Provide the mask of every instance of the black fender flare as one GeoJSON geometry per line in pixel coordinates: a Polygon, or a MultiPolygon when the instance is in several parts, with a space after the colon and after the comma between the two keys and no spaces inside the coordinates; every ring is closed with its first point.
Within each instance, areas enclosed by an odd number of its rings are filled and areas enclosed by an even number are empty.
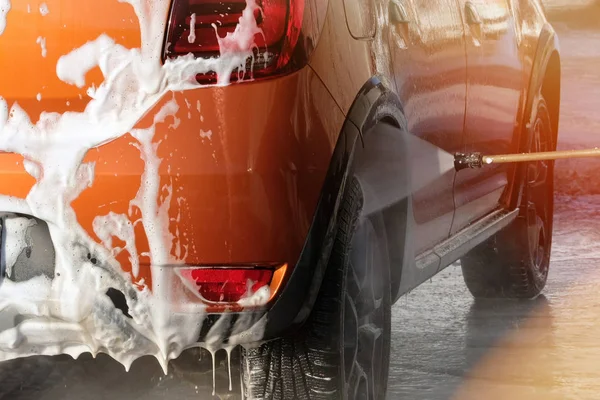
{"type": "MultiPolygon", "coordinates": [[[[559,53],[560,49],[558,36],[552,26],[546,22],[543,26],[540,33],[531,71],[527,94],[527,98],[524,109],[524,119],[531,115],[531,111],[534,105],[535,98],[542,88],[544,84],[550,61],[555,52],[559,53]]],[[[556,126],[553,127],[555,132],[557,132],[558,116],[557,114],[556,126]]]]}
{"type": "MultiPolygon", "coordinates": [[[[384,85],[381,79],[375,75],[365,83],[357,95],[347,115],[333,153],[313,219],[303,248],[298,261],[287,281],[283,290],[268,312],[263,341],[278,338],[296,330],[305,322],[311,312],[320,289],[336,234],[338,210],[344,193],[348,177],[352,175],[355,163],[356,146],[363,147],[368,136],[378,122],[385,122],[400,128],[405,122],[399,100],[396,94],[384,85]]],[[[395,300],[399,287],[399,272],[397,276],[392,276],[392,300],[395,300]]]]}
{"type": "MultiPolygon", "coordinates": [[[[536,50],[533,61],[529,82],[527,87],[526,98],[523,110],[520,134],[518,140],[518,150],[521,151],[527,146],[527,141],[530,134],[532,111],[535,104],[538,93],[540,93],[545,82],[546,74],[552,57],[555,52],[559,52],[560,47],[558,37],[553,27],[547,21],[542,27],[538,38],[536,50]]],[[[510,209],[516,209],[521,203],[523,184],[518,178],[522,172],[523,165],[519,165],[515,168],[514,179],[515,184],[513,194],[510,203],[510,209]]],[[[554,134],[557,135],[558,127],[559,110],[556,110],[555,120],[553,122],[553,126],[554,134]]],[[[554,139],[554,145],[556,145],[556,136],[554,139]]],[[[560,97],[560,87],[558,95],[560,97]]]]}

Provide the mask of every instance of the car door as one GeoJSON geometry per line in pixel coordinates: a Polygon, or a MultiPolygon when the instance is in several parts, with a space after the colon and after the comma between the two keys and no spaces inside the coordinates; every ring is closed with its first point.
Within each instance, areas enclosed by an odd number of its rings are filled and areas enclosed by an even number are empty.
{"type": "MultiPolygon", "coordinates": [[[[476,151],[485,154],[500,154],[509,153],[516,148],[513,143],[518,126],[521,95],[524,77],[522,65],[518,50],[518,33],[515,29],[512,7],[512,0],[458,0],[461,6],[466,35],[467,69],[467,100],[465,124],[465,142],[462,151],[467,152],[476,151]]],[[[501,205],[512,166],[499,164],[479,169],[468,169],[459,171],[456,176],[455,193],[456,212],[451,232],[457,231],[501,205]]]]}
{"type": "MultiPolygon", "coordinates": [[[[452,154],[461,148],[466,96],[466,64],[464,48],[464,34],[460,11],[455,0],[390,0],[390,43],[394,76],[410,133],[452,154]]],[[[440,177],[413,193],[412,200],[414,217],[415,251],[416,255],[428,250],[448,237],[454,213],[453,186],[455,170],[451,168],[441,173],[440,177]]],[[[418,171],[412,171],[412,175],[418,175],[418,171]]]]}

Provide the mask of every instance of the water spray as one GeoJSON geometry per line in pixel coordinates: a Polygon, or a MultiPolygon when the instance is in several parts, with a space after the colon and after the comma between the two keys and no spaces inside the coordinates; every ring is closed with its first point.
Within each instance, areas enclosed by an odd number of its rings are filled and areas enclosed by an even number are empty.
{"type": "Polygon", "coordinates": [[[596,147],[592,149],[557,151],[530,153],[495,155],[484,155],[478,152],[468,153],[456,153],[454,156],[454,166],[457,171],[468,168],[475,169],[479,169],[486,165],[504,163],[520,162],[541,161],[575,158],[596,157],[600,157],[600,149],[596,147]]]}

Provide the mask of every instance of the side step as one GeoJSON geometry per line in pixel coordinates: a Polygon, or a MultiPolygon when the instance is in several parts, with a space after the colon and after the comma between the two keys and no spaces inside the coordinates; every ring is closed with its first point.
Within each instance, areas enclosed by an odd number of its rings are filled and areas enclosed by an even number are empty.
{"type": "Polygon", "coordinates": [[[457,233],[450,238],[434,247],[434,249],[418,256],[416,260],[416,267],[421,270],[434,269],[433,275],[459,259],[471,250],[491,237],[495,234],[509,225],[516,219],[519,213],[519,209],[511,211],[498,210],[473,223],[457,233]]]}
{"type": "Polygon", "coordinates": [[[456,261],[480,244],[484,242],[495,234],[508,226],[516,219],[519,214],[519,209],[511,211],[498,210],[468,226],[434,248],[434,252],[440,257],[441,261],[440,266],[446,266],[456,261]]]}

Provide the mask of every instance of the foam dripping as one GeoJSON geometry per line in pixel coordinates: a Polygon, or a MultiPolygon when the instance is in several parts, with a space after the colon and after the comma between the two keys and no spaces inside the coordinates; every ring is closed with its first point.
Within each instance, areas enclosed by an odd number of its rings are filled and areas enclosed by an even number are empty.
{"type": "Polygon", "coordinates": [[[192,13],[190,17],[190,32],[188,36],[188,43],[194,43],[196,39],[195,29],[196,15],[195,13],[192,13]]]}
{"type": "MultiPolygon", "coordinates": [[[[0,288],[0,311],[10,308],[27,317],[19,325],[0,333],[0,360],[36,355],[68,354],[77,358],[82,352],[107,353],[129,369],[133,361],[145,355],[154,355],[166,373],[168,362],[187,348],[201,345],[213,354],[221,348],[227,349],[229,367],[232,346],[262,339],[266,319],[262,316],[248,313],[237,318],[227,338],[232,317],[224,313],[206,334],[205,343],[196,343],[206,314],[203,305],[197,305],[193,312],[177,312],[177,301],[169,291],[173,275],[166,266],[176,261],[169,251],[174,238],[169,231],[169,207],[173,190],[169,185],[161,188],[158,170],[161,163],[154,138],[156,126],[171,118],[176,125],[179,107],[175,100],[165,102],[154,117],[152,126],[142,129],[134,128],[139,120],[170,92],[200,88],[195,78],[198,73],[216,72],[219,86],[228,84],[231,73],[238,68],[245,70],[247,60],[252,60],[255,34],[260,32],[253,15],[257,6],[254,0],[247,0],[245,9],[234,32],[219,38],[220,58],[195,59],[191,54],[161,63],[161,42],[155,39],[164,35],[169,0],[123,0],[133,7],[139,21],[142,44],[140,48],[125,48],[104,34],[61,57],[56,64],[57,77],[67,83],[83,89],[87,72],[98,66],[105,80],[99,86],[87,88],[91,99],[83,112],[42,113],[35,124],[18,102],[10,105],[0,96],[0,151],[15,153],[24,157],[26,170],[36,181],[25,199],[0,195],[0,212],[29,214],[47,223],[56,253],[54,278],[40,276],[17,282],[6,278],[0,288]],[[95,164],[83,162],[86,153],[91,149],[128,134],[132,134],[145,166],[137,196],[131,201],[129,215],[112,213],[96,216],[92,227],[102,243],[94,241],[79,224],[71,204],[84,189],[93,185],[95,164]],[[139,263],[133,226],[140,223],[148,240],[152,287],[142,284],[135,287],[115,257],[124,250],[128,253],[133,275],[139,274],[139,263]],[[123,292],[128,308],[128,315],[117,309],[106,294],[110,288],[123,292]],[[141,216],[137,222],[130,219],[132,207],[138,208],[141,216]],[[125,243],[123,248],[113,247],[112,236],[125,243]]],[[[241,305],[261,304],[269,298],[268,288],[248,295],[241,305]]],[[[4,31],[6,14],[10,8],[9,0],[0,0],[0,33],[4,31]]],[[[26,245],[27,236],[18,231],[13,246],[17,251],[26,245]]],[[[45,16],[47,8],[40,7],[40,12],[45,16]]]]}

